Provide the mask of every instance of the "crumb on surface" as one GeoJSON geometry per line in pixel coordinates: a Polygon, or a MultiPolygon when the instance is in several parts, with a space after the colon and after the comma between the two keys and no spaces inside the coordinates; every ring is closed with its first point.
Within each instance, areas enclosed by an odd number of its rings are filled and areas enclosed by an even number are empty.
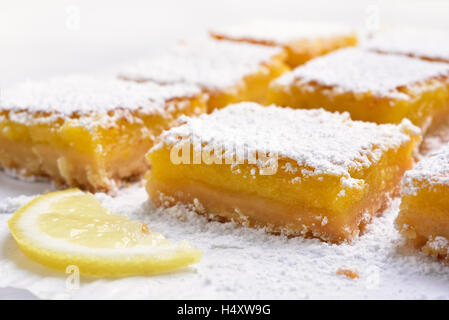
{"type": "Polygon", "coordinates": [[[343,275],[347,277],[347,278],[354,279],[359,279],[359,275],[357,271],[349,269],[341,268],[337,270],[336,274],[339,275],[343,275]]]}

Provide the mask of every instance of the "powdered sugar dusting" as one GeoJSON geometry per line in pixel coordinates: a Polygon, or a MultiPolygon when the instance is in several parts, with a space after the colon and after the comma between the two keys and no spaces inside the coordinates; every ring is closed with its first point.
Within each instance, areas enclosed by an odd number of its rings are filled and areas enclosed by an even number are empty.
{"type": "Polygon", "coordinates": [[[216,28],[211,31],[213,34],[237,40],[252,40],[261,42],[265,42],[273,44],[286,44],[290,42],[308,39],[313,39],[353,33],[353,29],[343,24],[325,22],[323,21],[307,21],[267,20],[255,20],[243,24],[237,25],[225,26],[220,28],[216,28]]]}
{"type": "Polygon", "coordinates": [[[407,99],[408,95],[397,90],[401,87],[421,83],[432,78],[449,76],[449,65],[444,63],[430,62],[407,57],[387,54],[380,54],[356,48],[349,48],[340,50],[312,60],[279,78],[275,83],[287,86],[296,82],[303,83],[315,82],[321,85],[334,87],[344,92],[369,93],[382,97],[391,97],[401,99],[407,99]]]}
{"type": "Polygon", "coordinates": [[[22,197],[3,202],[0,208],[0,239],[4,249],[0,253],[0,287],[9,287],[25,288],[41,298],[96,298],[109,299],[114,298],[161,299],[282,299],[351,298],[355,299],[374,298],[393,299],[404,298],[449,298],[446,285],[449,280],[449,271],[448,267],[418,252],[404,250],[402,238],[393,227],[399,201],[395,201],[390,209],[368,226],[366,232],[350,244],[337,245],[325,243],[315,239],[291,238],[267,234],[263,231],[239,226],[233,223],[212,222],[183,207],[176,207],[169,209],[156,209],[148,201],[144,188],[135,186],[123,190],[115,197],[99,194],[95,196],[112,211],[146,222],[151,231],[163,233],[169,239],[176,242],[185,239],[203,251],[203,257],[199,264],[175,273],[150,277],[133,277],[121,279],[92,279],[81,277],[80,289],[68,290],[65,286],[67,274],[52,271],[31,261],[22,254],[10,236],[6,223],[12,212],[32,198],[22,197]],[[339,268],[349,268],[359,273],[359,280],[352,280],[336,275],[339,268]]]}
{"type": "Polygon", "coordinates": [[[143,60],[135,64],[124,67],[118,74],[125,79],[141,81],[153,81],[159,83],[190,83],[198,85],[207,90],[215,90],[224,89],[238,85],[245,76],[260,71],[263,64],[268,63],[273,57],[282,53],[281,48],[270,47],[245,43],[237,43],[229,41],[202,40],[194,40],[174,46],[162,56],[147,60],[143,60]]]}
{"type": "Polygon", "coordinates": [[[197,118],[182,118],[183,125],[171,129],[161,135],[162,142],[153,148],[157,149],[164,145],[174,145],[188,138],[195,145],[205,144],[215,149],[223,148],[225,153],[231,154],[238,159],[248,159],[249,155],[259,151],[276,154],[280,157],[290,159],[297,162],[299,166],[305,166],[309,168],[304,174],[316,175],[324,174],[349,176],[349,171],[368,167],[379,160],[384,151],[399,147],[410,140],[410,135],[419,134],[419,130],[406,119],[399,126],[393,125],[379,125],[372,123],[357,121],[352,121],[347,113],[331,113],[321,109],[307,110],[284,108],[274,106],[264,107],[254,103],[239,103],[217,111],[209,115],[203,115],[197,118]]]}
{"type": "Polygon", "coordinates": [[[441,61],[449,62],[449,32],[440,30],[393,29],[380,34],[365,45],[368,49],[382,52],[409,55],[421,58],[431,59],[441,61]]]}
{"type": "Polygon", "coordinates": [[[449,242],[448,241],[446,238],[440,236],[436,236],[436,237],[428,241],[426,245],[430,248],[436,251],[447,250],[449,242]]]}
{"type": "MultiPolygon", "coordinates": [[[[166,110],[166,102],[175,98],[190,97],[201,94],[197,86],[182,84],[163,86],[153,83],[139,84],[101,76],[77,75],[53,78],[46,81],[36,82],[29,81],[13,87],[2,90],[2,95],[0,103],[0,110],[9,110],[9,117],[18,122],[28,123],[41,120],[50,121],[57,117],[90,116],[98,118],[108,118],[113,112],[122,113],[137,111],[143,114],[163,114],[166,110]]],[[[86,125],[94,120],[90,119],[86,123],[86,125]]]]}
{"type": "Polygon", "coordinates": [[[420,188],[438,185],[442,185],[449,186],[449,144],[446,144],[438,150],[432,153],[427,157],[422,160],[411,170],[406,172],[404,179],[403,193],[413,195],[420,188]]]}

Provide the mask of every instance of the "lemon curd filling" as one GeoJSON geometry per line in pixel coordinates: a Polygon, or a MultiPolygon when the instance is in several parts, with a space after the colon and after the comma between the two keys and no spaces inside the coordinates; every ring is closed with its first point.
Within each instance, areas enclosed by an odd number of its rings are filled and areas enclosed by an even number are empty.
{"type": "Polygon", "coordinates": [[[322,110],[297,110],[272,106],[266,107],[250,103],[240,103],[195,119],[185,119],[182,125],[163,133],[160,142],[147,154],[153,170],[147,174],[147,191],[155,205],[167,207],[180,203],[186,204],[198,212],[214,218],[234,221],[253,227],[261,227],[273,232],[280,232],[290,235],[314,236],[333,242],[349,241],[355,237],[372,216],[386,207],[390,196],[397,194],[403,173],[412,166],[412,153],[420,138],[418,129],[405,120],[400,126],[358,122],[350,120],[347,114],[330,113],[322,110]],[[180,153],[188,151],[188,156],[183,158],[180,153]]]}
{"type": "Polygon", "coordinates": [[[399,123],[406,117],[425,131],[431,126],[436,125],[447,117],[449,113],[449,64],[430,62],[402,56],[383,54],[352,48],[341,50],[313,60],[280,77],[271,84],[268,101],[279,105],[297,108],[324,108],[330,111],[349,112],[354,120],[360,120],[381,123],[399,123]]]}
{"type": "Polygon", "coordinates": [[[429,156],[428,158],[421,160],[415,168],[407,172],[404,179],[404,187],[402,193],[400,211],[396,221],[397,228],[414,246],[428,254],[448,261],[449,245],[449,145],[445,145],[439,150],[429,156]]]}

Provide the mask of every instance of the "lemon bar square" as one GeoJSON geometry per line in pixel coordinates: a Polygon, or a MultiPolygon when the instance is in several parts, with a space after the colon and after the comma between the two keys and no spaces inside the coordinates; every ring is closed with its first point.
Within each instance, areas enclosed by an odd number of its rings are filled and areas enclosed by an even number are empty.
{"type": "Polygon", "coordinates": [[[151,81],[162,84],[173,83],[185,83],[199,85],[208,99],[208,110],[211,111],[217,108],[222,108],[229,104],[244,101],[252,101],[260,103],[266,103],[268,88],[270,82],[285,72],[291,70],[284,64],[285,52],[280,48],[274,48],[251,44],[222,41],[208,38],[204,39],[196,39],[181,43],[168,49],[163,56],[151,58],[125,67],[119,71],[119,78],[141,82],[151,81]]]}
{"type": "Polygon", "coordinates": [[[356,48],[350,48],[337,51],[311,61],[274,81],[270,86],[269,101],[279,105],[297,108],[324,108],[330,111],[350,112],[352,119],[382,123],[399,123],[406,117],[425,131],[431,126],[446,118],[449,112],[449,64],[430,62],[403,56],[376,53],[356,48]]]}
{"type": "Polygon", "coordinates": [[[255,43],[270,46],[278,46],[284,48],[288,54],[287,57],[287,62],[292,68],[302,64],[311,59],[345,47],[355,46],[358,42],[358,36],[354,29],[342,24],[317,21],[301,21],[275,20],[255,20],[246,23],[213,29],[210,33],[214,38],[243,42],[255,43]]]}
{"type": "Polygon", "coordinates": [[[353,239],[374,214],[386,207],[390,197],[397,193],[404,171],[411,167],[413,149],[420,139],[419,130],[406,119],[399,125],[379,125],[372,123],[351,120],[348,114],[332,113],[322,110],[299,110],[274,106],[263,107],[257,104],[248,102],[234,105],[197,118],[182,117],[180,126],[164,132],[160,137],[160,141],[149,151],[148,158],[153,170],[147,175],[147,190],[153,202],[158,206],[168,207],[181,203],[189,206],[196,211],[212,218],[230,220],[253,227],[260,227],[272,232],[290,235],[312,236],[338,243],[353,239]]]}
{"type": "Polygon", "coordinates": [[[416,167],[406,173],[404,179],[404,185],[401,197],[400,211],[396,221],[396,225],[399,231],[414,245],[430,255],[441,258],[449,261],[448,253],[449,251],[449,144],[419,162],[416,167]]]}
{"type": "Polygon", "coordinates": [[[152,83],[146,84],[139,84],[101,76],[97,77],[86,75],[74,75],[37,82],[28,82],[3,90],[0,105],[0,166],[6,171],[13,172],[23,177],[48,177],[58,184],[81,187],[93,191],[111,191],[123,181],[141,176],[148,168],[144,155],[152,147],[155,136],[170,126],[180,114],[195,115],[205,111],[205,106],[200,89],[194,86],[182,84],[163,86],[152,83]]]}
{"type": "Polygon", "coordinates": [[[400,28],[395,28],[380,33],[365,45],[366,48],[370,50],[382,53],[388,53],[404,55],[418,58],[430,61],[444,62],[449,63],[449,32],[438,29],[422,29],[400,28]]]}

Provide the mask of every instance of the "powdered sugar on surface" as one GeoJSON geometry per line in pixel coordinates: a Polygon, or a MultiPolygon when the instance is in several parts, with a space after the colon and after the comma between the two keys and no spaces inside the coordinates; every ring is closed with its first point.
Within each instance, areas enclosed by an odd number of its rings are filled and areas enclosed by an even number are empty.
{"type": "Polygon", "coordinates": [[[175,273],[150,277],[133,277],[121,279],[99,279],[82,277],[79,289],[66,287],[68,275],[50,270],[31,261],[23,255],[11,237],[7,228],[7,221],[13,212],[32,198],[22,197],[4,201],[0,206],[0,273],[0,287],[24,288],[41,298],[88,298],[187,299],[203,298],[208,299],[274,299],[353,298],[357,299],[372,298],[396,299],[401,298],[449,298],[447,287],[449,279],[449,267],[404,246],[401,238],[393,225],[397,212],[398,201],[380,217],[376,218],[363,234],[351,244],[333,245],[315,239],[291,238],[267,234],[262,230],[249,229],[230,223],[212,222],[182,207],[162,210],[154,208],[148,201],[144,188],[136,185],[120,191],[115,198],[102,194],[96,196],[102,203],[115,212],[146,222],[151,230],[164,233],[170,240],[177,241],[185,239],[201,249],[204,254],[200,263],[175,273]],[[353,280],[335,273],[342,268],[354,270],[359,273],[360,279],[353,280]]]}
{"type": "Polygon", "coordinates": [[[146,60],[124,67],[119,72],[120,76],[126,79],[141,81],[153,81],[159,83],[189,83],[198,85],[207,90],[217,90],[230,88],[240,84],[245,76],[261,71],[262,65],[268,63],[273,57],[282,53],[282,48],[270,47],[245,43],[237,43],[229,41],[221,41],[202,39],[195,39],[174,46],[161,56],[146,60]]]}
{"type": "MultiPolygon", "coordinates": [[[[194,85],[178,84],[163,86],[153,83],[140,84],[107,77],[84,75],[72,75],[59,77],[37,82],[28,81],[13,87],[3,89],[0,104],[0,111],[5,110],[9,111],[9,118],[13,121],[28,124],[34,121],[51,121],[58,117],[65,118],[76,116],[86,116],[100,118],[105,121],[111,116],[111,112],[123,113],[137,111],[143,114],[163,114],[166,110],[166,102],[175,98],[190,97],[200,94],[200,89],[194,85]]],[[[88,122],[93,122],[90,118],[88,122]]]]}
{"type": "Polygon", "coordinates": [[[404,184],[403,193],[408,194],[415,194],[418,188],[431,187],[437,185],[449,186],[449,144],[446,144],[436,151],[430,154],[424,159],[419,162],[413,169],[406,172],[404,179],[404,184]]]}
{"type": "Polygon", "coordinates": [[[366,48],[377,51],[391,53],[409,55],[421,58],[432,59],[449,62],[449,31],[437,30],[404,29],[400,29],[394,29],[383,32],[366,44],[366,48]]]}
{"type": "Polygon", "coordinates": [[[236,40],[251,40],[268,43],[285,45],[290,42],[308,39],[313,39],[345,35],[354,32],[352,28],[343,24],[325,22],[323,21],[303,21],[273,20],[254,20],[243,24],[227,26],[211,30],[212,34],[236,40]]]}
{"type": "Polygon", "coordinates": [[[239,103],[214,112],[208,115],[204,114],[197,118],[181,118],[182,125],[164,132],[161,136],[162,142],[155,146],[153,151],[165,145],[183,144],[187,139],[198,149],[204,144],[215,150],[223,149],[225,155],[231,158],[247,160],[250,155],[259,152],[276,154],[280,158],[287,158],[297,162],[298,166],[304,166],[310,169],[310,175],[326,174],[350,177],[350,172],[357,171],[375,164],[385,151],[397,148],[410,141],[410,135],[419,135],[419,129],[412,125],[408,120],[404,120],[400,125],[379,125],[372,123],[357,121],[352,121],[347,113],[333,113],[320,109],[310,110],[283,108],[275,106],[263,107],[255,103],[239,103]]]}
{"type": "Polygon", "coordinates": [[[442,76],[449,77],[449,65],[444,63],[430,62],[404,56],[389,54],[380,54],[357,48],[350,48],[336,51],[325,56],[316,58],[280,77],[274,82],[280,85],[289,86],[295,83],[307,83],[314,82],[321,85],[334,87],[344,92],[365,93],[370,93],[380,97],[389,97],[401,99],[408,99],[408,95],[398,90],[398,88],[418,84],[430,79],[442,76]]]}

